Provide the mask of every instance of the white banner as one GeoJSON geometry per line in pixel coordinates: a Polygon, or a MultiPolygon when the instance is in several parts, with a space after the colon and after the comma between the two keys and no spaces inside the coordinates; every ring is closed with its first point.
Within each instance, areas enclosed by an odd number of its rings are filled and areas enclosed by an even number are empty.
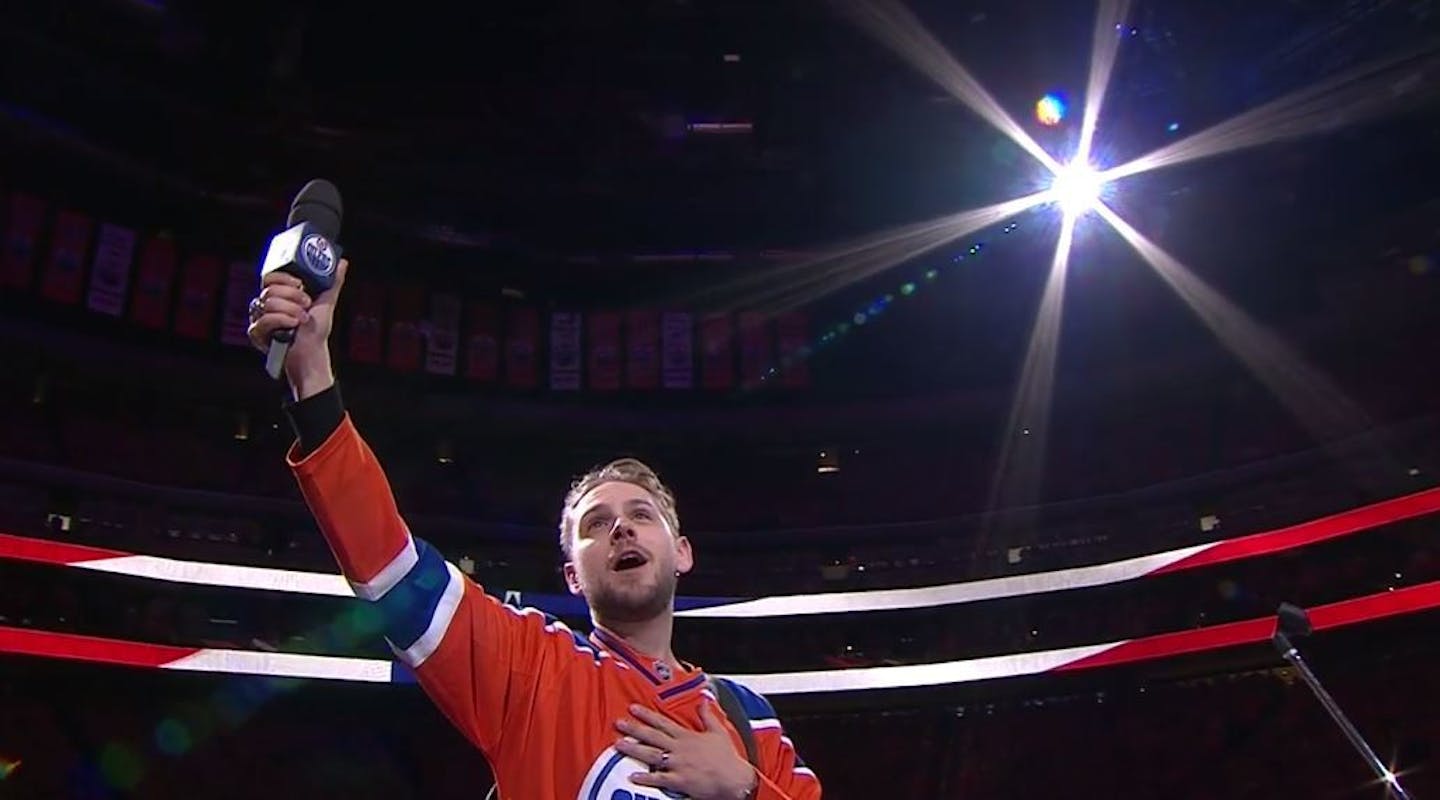
{"type": "Polygon", "coordinates": [[[581,386],[581,327],[582,321],[580,313],[564,312],[553,312],[551,316],[550,349],[551,360],[550,389],[560,391],[570,391],[579,390],[581,386]]]}
{"type": "Polygon", "coordinates": [[[429,323],[427,327],[425,367],[426,371],[433,374],[448,375],[455,375],[457,370],[457,344],[461,311],[461,300],[456,294],[438,294],[431,295],[431,310],[429,323]]]}
{"type": "Polygon", "coordinates": [[[690,313],[680,312],[663,312],[661,324],[661,357],[662,385],[667,389],[691,389],[694,384],[694,345],[693,318],[690,313]]]}
{"type": "Polygon", "coordinates": [[[136,234],[133,230],[105,222],[101,227],[91,275],[87,301],[87,306],[92,310],[113,316],[120,316],[123,312],[136,242],[136,234]]]}
{"type": "Polygon", "coordinates": [[[249,319],[248,302],[257,295],[259,288],[259,275],[257,266],[248,262],[237,261],[231,263],[223,303],[223,312],[221,332],[221,341],[227,344],[246,347],[250,345],[247,334],[249,319]]]}

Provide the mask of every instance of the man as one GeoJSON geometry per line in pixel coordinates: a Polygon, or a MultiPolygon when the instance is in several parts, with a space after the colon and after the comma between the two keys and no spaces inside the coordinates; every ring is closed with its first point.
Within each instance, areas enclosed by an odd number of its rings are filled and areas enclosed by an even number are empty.
{"type": "Polygon", "coordinates": [[[809,800],[822,796],[817,778],[800,760],[767,701],[736,683],[710,681],[699,669],[676,658],[671,645],[676,579],[694,566],[690,542],[681,534],[673,497],[650,469],[634,459],[614,462],[581,478],[566,498],[560,524],[566,584],[589,604],[595,631],[587,638],[533,609],[516,609],[494,600],[409,530],[399,515],[385,475],[343,408],[331,365],[328,338],[349,263],[340,261],[335,286],[312,300],[295,277],[277,272],[266,275],[250,310],[250,340],[263,351],[276,330],[296,329],[284,368],[296,402],[286,407],[298,437],[287,458],[322,532],[358,596],[375,604],[385,625],[387,641],[445,715],[488,758],[504,800],[659,800],[662,796],[717,800],[740,798],[809,800]],[[725,695],[739,700],[750,730],[743,736],[720,706],[725,695]]]}

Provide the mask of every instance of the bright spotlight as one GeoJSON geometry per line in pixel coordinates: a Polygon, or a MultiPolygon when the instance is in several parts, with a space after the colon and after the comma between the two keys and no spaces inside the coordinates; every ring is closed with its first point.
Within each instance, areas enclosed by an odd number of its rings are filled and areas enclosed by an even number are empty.
{"type": "Polygon", "coordinates": [[[1096,170],[1088,164],[1077,162],[1072,162],[1063,167],[1056,175],[1051,187],[1056,201],[1067,217],[1078,217],[1092,209],[1099,200],[1104,181],[1096,170]]]}

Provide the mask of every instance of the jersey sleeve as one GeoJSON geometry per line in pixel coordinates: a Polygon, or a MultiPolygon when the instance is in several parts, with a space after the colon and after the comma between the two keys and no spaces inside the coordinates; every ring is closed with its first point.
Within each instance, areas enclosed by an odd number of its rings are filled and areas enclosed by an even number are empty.
{"type": "Polygon", "coordinates": [[[495,763],[505,744],[502,732],[523,730],[529,723],[527,709],[534,708],[539,688],[573,667],[579,653],[572,632],[537,611],[515,609],[486,594],[427,543],[411,534],[399,513],[383,469],[348,417],[317,449],[302,458],[293,449],[287,459],[321,531],[357,596],[369,603],[362,631],[382,632],[399,660],[413,669],[420,684],[448,719],[495,763]]]}
{"type": "Polygon", "coordinates": [[[766,698],[738,682],[729,681],[749,720],[756,746],[757,765],[761,778],[754,800],[817,800],[823,795],[819,779],[800,757],[791,739],[786,735],[773,707],[766,698]]]}

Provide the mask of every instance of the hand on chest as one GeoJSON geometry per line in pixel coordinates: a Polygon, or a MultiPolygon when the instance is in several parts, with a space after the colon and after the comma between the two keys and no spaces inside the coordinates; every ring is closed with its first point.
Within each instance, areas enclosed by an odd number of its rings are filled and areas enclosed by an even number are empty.
{"type": "Polygon", "coordinates": [[[678,694],[662,700],[656,692],[620,706],[606,703],[611,720],[611,740],[595,760],[578,796],[587,800],[657,800],[688,797],[683,790],[703,792],[716,783],[733,782],[737,773],[748,770],[739,737],[708,687],[678,694]]]}

